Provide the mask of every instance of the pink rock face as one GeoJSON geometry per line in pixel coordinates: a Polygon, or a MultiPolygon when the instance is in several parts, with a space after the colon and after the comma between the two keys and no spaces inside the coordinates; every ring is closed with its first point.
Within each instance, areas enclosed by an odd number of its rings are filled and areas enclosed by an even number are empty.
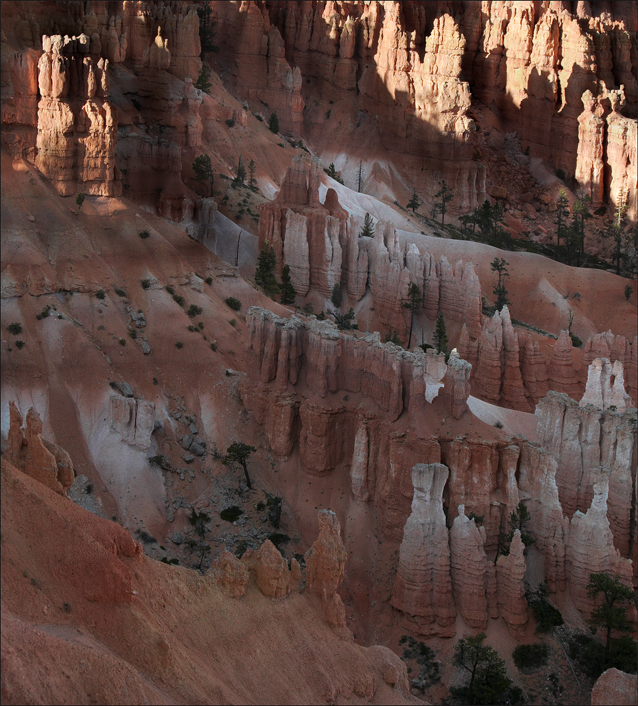
{"type": "Polygon", "coordinates": [[[618,360],[612,365],[607,358],[596,358],[589,367],[585,393],[579,403],[581,407],[591,405],[602,410],[613,408],[619,412],[623,412],[631,403],[631,398],[625,393],[622,361],[618,360]]]}
{"type": "Polygon", "coordinates": [[[70,38],[57,35],[51,37],[44,36],[43,46],[44,52],[39,61],[39,89],[42,97],[38,105],[38,124],[36,165],[53,184],[60,195],[71,195],[77,192],[105,196],[112,196],[121,194],[121,183],[115,180],[115,146],[117,126],[116,112],[108,101],[108,60],[95,61],[88,55],[86,35],[70,38]]]}
{"type": "Polygon", "coordinates": [[[612,668],[605,671],[598,679],[592,688],[591,701],[592,706],[635,706],[638,702],[638,677],[634,674],[627,674],[615,668],[612,668]]]}
{"type": "Polygon", "coordinates": [[[2,129],[2,141],[10,150],[13,157],[25,157],[32,163],[35,158],[35,145],[37,120],[38,86],[38,62],[41,52],[27,48],[24,52],[14,52],[8,61],[13,94],[10,99],[2,101],[2,111],[1,115],[2,129]]]}
{"type": "Polygon", "coordinates": [[[332,625],[336,627],[345,627],[346,623],[344,607],[340,597],[336,592],[339,585],[343,580],[347,555],[341,536],[340,524],[335,513],[329,510],[320,510],[318,514],[319,526],[319,536],[305,555],[306,565],[306,590],[311,594],[317,595],[321,598],[326,619],[332,625]]]}
{"type": "Polygon", "coordinates": [[[566,393],[573,399],[577,399],[580,395],[580,388],[576,373],[572,356],[572,350],[573,346],[568,331],[562,330],[556,343],[553,349],[553,356],[548,368],[549,377],[548,384],[550,390],[554,390],[566,393]]]}
{"type": "Polygon", "coordinates": [[[488,610],[486,591],[486,582],[487,559],[484,549],[485,535],[476,524],[465,515],[464,506],[460,505],[458,509],[458,514],[453,523],[450,533],[450,566],[454,601],[467,625],[475,629],[483,629],[487,626],[488,610]]]}
{"type": "Polygon", "coordinates": [[[524,547],[520,532],[517,528],[511,543],[509,556],[500,555],[496,563],[498,594],[498,606],[500,614],[504,619],[513,637],[517,639],[523,639],[528,619],[524,580],[526,567],[524,555],[524,547]]]}
{"type": "Polygon", "coordinates": [[[411,513],[406,523],[399,556],[399,563],[391,601],[392,605],[408,616],[419,634],[453,636],[456,611],[454,604],[450,574],[450,558],[449,539],[442,503],[442,494],[449,475],[447,467],[441,464],[417,464],[412,470],[412,479],[414,490],[411,513]]]}
{"type": "Polygon", "coordinates": [[[264,595],[274,598],[282,598],[288,595],[292,590],[292,577],[286,561],[279,551],[270,540],[266,540],[254,556],[252,567],[255,571],[257,586],[264,595]]]}
{"type": "Polygon", "coordinates": [[[356,500],[360,502],[367,502],[369,499],[369,494],[367,480],[369,456],[369,437],[367,424],[364,418],[360,420],[355,437],[352,461],[350,472],[352,491],[356,500]]]}
{"type": "Polygon", "coordinates": [[[73,484],[74,474],[72,462],[68,453],[58,445],[44,440],[41,435],[43,430],[42,421],[34,408],[30,408],[27,414],[25,431],[21,428],[23,420],[15,404],[11,401],[9,405],[10,417],[10,428],[8,434],[6,454],[7,460],[15,467],[61,495],[66,495],[66,489],[73,484]]]}
{"type": "Polygon", "coordinates": [[[239,599],[245,594],[246,586],[251,574],[244,564],[231,553],[226,550],[212,563],[209,574],[214,578],[216,585],[230,598],[239,599]]]}
{"type": "Polygon", "coordinates": [[[600,482],[594,484],[594,495],[591,505],[586,514],[577,511],[572,518],[570,525],[566,556],[566,567],[569,580],[569,591],[575,606],[588,618],[592,610],[597,603],[587,595],[587,590],[590,574],[603,572],[619,576],[625,585],[632,586],[632,563],[622,557],[614,545],[612,533],[607,515],[607,505],[609,490],[609,481],[604,475],[600,482]]]}
{"type": "Polygon", "coordinates": [[[485,323],[479,340],[478,351],[478,362],[474,379],[474,384],[477,396],[493,404],[499,404],[501,393],[502,368],[501,353],[503,346],[503,333],[500,313],[496,312],[492,318],[485,323]]]}
{"type": "Polygon", "coordinates": [[[458,355],[451,354],[448,361],[445,377],[443,379],[443,386],[440,395],[446,402],[449,411],[456,419],[460,419],[467,410],[467,399],[470,393],[470,381],[471,365],[466,361],[458,357],[458,355]]]}

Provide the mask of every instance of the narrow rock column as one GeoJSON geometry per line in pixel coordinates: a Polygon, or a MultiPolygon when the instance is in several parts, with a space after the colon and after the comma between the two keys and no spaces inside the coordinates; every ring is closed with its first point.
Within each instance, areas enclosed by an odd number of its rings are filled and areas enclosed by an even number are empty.
{"type": "Polygon", "coordinates": [[[524,545],[521,538],[520,530],[516,529],[511,543],[509,556],[499,556],[496,567],[497,571],[498,601],[499,613],[504,619],[512,636],[519,640],[524,638],[525,628],[528,622],[527,605],[525,594],[524,579],[526,567],[524,555],[524,545]]]}

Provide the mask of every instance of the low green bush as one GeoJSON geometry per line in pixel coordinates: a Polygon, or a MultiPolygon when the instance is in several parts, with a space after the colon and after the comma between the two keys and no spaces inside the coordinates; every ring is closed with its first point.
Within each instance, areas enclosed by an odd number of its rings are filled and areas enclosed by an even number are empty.
{"type": "Polygon", "coordinates": [[[189,318],[193,318],[202,314],[202,308],[196,305],[192,304],[191,304],[188,309],[186,313],[189,318]]]}
{"type": "Polygon", "coordinates": [[[543,643],[538,644],[526,644],[518,645],[514,650],[512,656],[515,664],[519,670],[524,669],[537,669],[546,664],[548,656],[548,646],[543,643]]]}
{"type": "Polygon", "coordinates": [[[142,287],[142,288],[146,290],[150,288],[151,284],[151,283],[150,279],[143,279],[139,281],[141,282],[140,283],[142,287]]]}
{"type": "Polygon", "coordinates": [[[105,293],[103,290],[99,290],[95,293],[95,297],[100,300],[104,300],[105,298],[105,293]]]}
{"type": "Polygon", "coordinates": [[[11,334],[16,335],[20,334],[22,331],[22,327],[20,323],[15,322],[15,323],[8,324],[7,329],[11,334]]]}
{"type": "Polygon", "coordinates": [[[178,349],[181,349],[183,346],[184,345],[183,342],[179,341],[175,343],[175,347],[178,349]]]}
{"type": "Polygon", "coordinates": [[[226,305],[234,311],[240,311],[242,304],[241,306],[241,301],[236,298],[232,297],[227,297],[225,300],[226,305]]]}
{"type": "Polygon", "coordinates": [[[150,237],[151,234],[149,230],[146,229],[139,232],[139,237],[142,239],[146,239],[146,238],[150,237]]]}
{"type": "Polygon", "coordinates": [[[228,522],[233,522],[235,521],[244,514],[242,509],[237,506],[231,506],[224,509],[219,513],[221,519],[228,522]]]}

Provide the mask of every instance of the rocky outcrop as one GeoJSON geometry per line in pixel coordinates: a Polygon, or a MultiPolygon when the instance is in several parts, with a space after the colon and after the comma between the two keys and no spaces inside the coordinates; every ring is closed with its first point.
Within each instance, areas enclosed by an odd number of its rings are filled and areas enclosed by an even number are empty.
{"type": "Polygon", "coordinates": [[[631,410],[622,413],[609,409],[603,410],[589,404],[583,407],[563,394],[551,392],[537,406],[539,440],[557,462],[556,481],[563,510],[570,517],[577,511],[586,511],[592,501],[594,484],[605,477],[609,490],[609,517],[615,545],[624,557],[629,557],[630,538],[636,479],[635,465],[636,429],[635,412],[631,410]]]}
{"type": "Polygon", "coordinates": [[[109,398],[108,420],[111,429],[117,433],[125,443],[144,451],[151,446],[151,436],[154,430],[155,416],[155,405],[144,400],[112,394],[109,398]]]}
{"type": "Polygon", "coordinates": [[[595,358],[588,368],[588,375],[585,393],[579,403],[582,408],[588,405],[604,410],[612,408],[619,412],[624,412],[627,407],[631,405],[631,398],[625,392],[622,361],[618,360],[612,365],[607,358],[595,358]],[[611,383],[613,377],[613,388],[611,383]]]}
{"type": "Polygon", "coordinates": [[[632,586],[632,562],[622,557],[614,545],[614,540],[607,514],[609,481],[603,477],[600,482],[593,484],[594,495],[591,505],[585,514],[577,510],[571,520],[566,555],[566,571],[569,578],[569,591],[574,604],[587,618],[596,604],[595,600],[588,596],[587,590],[590,574],[603,572],[618,576],[628,586],[632,586]]]}
{"type": "Polygon", "coordinates": [[[520,530],[516,529],[514,533],[508,556],[500,555],[496,564],[498,595],[498,607],[500,615],[505,621],[513,637],[519,640],[523,639],[528,619],[524,580],[526,568],[524,553],[524,545],[521,538],[520,530]]]}
{"type": "Polygon", "coordinates": [[[638,702],[638,677],[634,674],[628,674],[615,668],[612,668],[605,671],[598,679],[592,688],[591,701],[592,706],[635,706],[638,702]]]}
{"type": "Polygon", "coordinates": [[[270,540],[266,540],[255,554],[250,550],[244,554],[241,560],[255,572],[257,586],[264,595],[274,598],[282,598],[288,596],[293,589],[293,576],[284,557],[270,540]]]}
{"type": "Polygon", "coordinates": [[[369,434],[366,420],[363,417],[359,422],[354,442],[354,447],[350,472],[352,492],[356,500],[360,502],[367,502],[369,499],[369,494],[367,480],[369,456],[369,434]]]}
{"type": "Polygon", "coordinates": [[[581,389],[575,369],[572,353],[573,346],[572,341],[567,330],[562,330],[556,343],[553,348],[552,358],[548,365],[548,385],[550,390],[556,390],[568,394],[572,399],[576,399],[580,396],[581,389]]]}
{"type": "Polygon", "coordinates": [[[37,480],[52,490],[62,495],[66,495],[66,489],[73,484],[74,476],[73,464],[68,453],[61,447],[49,441],[42,439],[43,427],[40,417],[33,407],[29,409],[26,418],[26,428],[22,429],[23,419],[15,403],[9,402],[10,426],[8,433],[6,452],[7,461],[17,469],[37,480]]]}
{"type": "Polygon", "coordinates": [[[425,635],[453,636],[456,611],[452,594],[449,539],[442,503],[443,490],[449,475],[447,467],[441,464],[416,464],[412,470],[412,480],[414,491],[411,513],[406,523],[400,549],[398,568],[391,601],[392,605],[406,615],[415,632],[425,635]]]}
{"type": "Polygon", "coordinates": [[[474,520],[465,516],[464,505],[459,505],[458,514],[453,523],[450,532],[450,566],[454,601],[466,624],[473,629],[485,629],[487,625],[488,609],[486,590],[488,560],[484,551],[485,533],[483,527],[477,527],[474,520]]]}
{"type": "Polygon", "coordinates": [[[13,52],[8,61],[8,65],[12,89],[12,95],[5,100],[4,96],[1,104],[2,144],[6,145],[13,157],[23,157],[33,163],[35,159],[35,149],[37,118],[38,94],[38,62],[42,52],[29,48],[19,52],[13,52]]]}
{"type": "Polygon", "coordinates": [[[320,510],[318,514],[319,528],[319,535],[309,550],[305,553],[306,569],[306,591],[311,594],[319,596],[323,605],[325,617],[328,623],[335,627],[342,628],[346,626],[345,608],[337,590],[344,577],[347,554],[341,535],[341,529],[339,521],[335,513],[329,510],[320,510]]]}
{"type": "Polygon", "coordinates": [[[50,180],[61,195],[68,196],[77,192],[105,196],[112,196],[121,194],[121,184],[115,178],[115,146],[117,119],[114,109],[107,99],[109,91],[108,61],[103,59],[96,61],[89,54],[89,37],[83,34],[78,37],[43,36],[43,53],[38,62],[40,100],[38,104],[38,125],[36,167],[50,180]]]}
{"type": "Polygon", "coordinates": [[[216,584],[222,591],[226,595],[231,598],[238,599],[242,597],[245,593],[250,574],[248,568],[233,554],[225,549],[212,564],[209,573],[213,578],[216,584]]]}
{"type": "Polygon", "coordinates": [[[457,352],[453,351],[450,355],[448,362],[441,392],[442,399],[446,401],[447,408],[455,419],[460,419],[467,409],[467,400],[470,394],[470,385],[469,380],[472,367],[467,361],[461,359],[457,352]]]}

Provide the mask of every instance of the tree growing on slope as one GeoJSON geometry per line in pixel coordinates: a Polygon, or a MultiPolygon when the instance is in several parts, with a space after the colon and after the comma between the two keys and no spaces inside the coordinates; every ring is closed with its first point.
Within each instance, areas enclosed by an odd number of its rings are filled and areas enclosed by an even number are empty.
{"type": "Polygon", "coordinates": [[[366,212],[364,219],[364,223],[362,228],[359,233],[359,237],[370,237],[370,238],[374,236],[374,227],[373,220],[370,214],[366,212]]]}
{"type": "Polygon", "coordinates": [[[414,314],[418,306],[423,300],[423,296],[419,288],[415,283],[411,283],[409,287],[407,300],[401,305],[406,309],[410,311],[410,321],[409,336],[407,348],[409,350],[411,346],[411,339],[413,330],[414,314]]]}
{"type": "Polygon", "coordinates": [[[227,449],[227,454],[222,460],[222,464],[233,469],[236,465],[240,465],[244,471],[248,489],[253,488],[247,466],[251,454],[256,452],[256,448],[241,442],[233,442],[227,449]]]}
{"type": "Polygon", "coordinates": [[[435,195],[435,199],[439,199],[434,202],[432,215],[435,217],[440,213],[442,218],[441,222],[443,226],[448,202],[451,201],[454,195],[452,191],[448,186],[444,180],[439,182],[440,188],[435,195]]]}
{"type": "Polygon", "coordinates": [[[196,180],[201,181],[208,181],[210,186],[210,194],[213,195],[214,179],[214,174],[211,159],[209,155],[203,154],[196,157],[192,165],[196,180]]]}
{"type": "Polygon", "coordinates": [[[442,313],[438,313],[436,321],[435,332],[433,336],[433,344],[438,351],[447,354],[448,339],[446,329],[446,325],[444,317],[442,313]]]}
{"type": "Polygon", "coordinates": [[[276,261],[276,255],[274,249],[271,245],[268,240],[266,240],[258,258],[257,267],[255,273],[255,283],[262,288],[269,298],[274,298],[279,292],[280,287],[275,275],[276,261]]]}
{"type": "Polygon", "coordinates": [[[422,203],[421,200],[417,194],[415,189],[413,189],[413,194],[406,206],[406,208],[412,209],[415,214],[418,209],[422,203]]]}
{"type": "Polygon", "coordinates": [[[496,272],[498,276],[498,280],[493,290],[493,292],[496,297],[495,307],[499,312],[503,307],[503,306],[512,304],[507,298],[508,292],[504,283],[504,278],[509,276],[508,269],[507,271],[508,262],[503,258],[496,257],[490,264],[492,272],[496,272]]]}
{"type": "Polygon", "coordinates": [[[286,263],[282,270],[280,290],[280,300],[281,304],[294,304],[296,299],[296,292],[291,281],[290,268],[286,263]]]}

